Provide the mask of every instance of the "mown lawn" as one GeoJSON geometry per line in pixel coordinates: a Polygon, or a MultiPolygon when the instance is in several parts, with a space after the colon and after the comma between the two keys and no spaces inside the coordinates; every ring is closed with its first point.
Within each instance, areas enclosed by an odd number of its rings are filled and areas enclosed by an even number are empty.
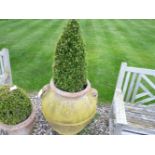
{"type": "MultiPolygon", "coordinates": [[[[104,103],[111,102],[117,78],[120,65],[122,61],[126,61],[129,65],[141,67],[145,67],[155,69],[155,20],[79,20],[84,41],[86,45],[87,58],[88,70],[88,77],[91,82],[93,87],[97,88],[99,92],[99,98],[100,102],[104,103]]],[[[52,67],[51,69],[56,44],[63,30],[63,28],[67,21],[65,20],[0,20],[0,49],[4,47],[8,48],[10,50],[10,54],[13,78],[14,83],[24,88],[30,92],[38,91],[43,85],[49,82],[52,76],[52,67]]]]}

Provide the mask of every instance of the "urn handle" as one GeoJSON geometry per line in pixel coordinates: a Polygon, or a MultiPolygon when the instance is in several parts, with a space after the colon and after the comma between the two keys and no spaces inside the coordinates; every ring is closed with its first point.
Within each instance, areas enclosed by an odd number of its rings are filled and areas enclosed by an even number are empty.
{"type": "Polygon", "coordinates": [[[98,93],[96,89],[92,88],[92,96],[97,98],[98,97],[98,93]]]}
{"type": "Polygon", "coordinates": [[[44,93],[49,89],[50,85],[48,84],[46,85],[40,90],[38,94],[38,98],[41,98],[44,93]]]}

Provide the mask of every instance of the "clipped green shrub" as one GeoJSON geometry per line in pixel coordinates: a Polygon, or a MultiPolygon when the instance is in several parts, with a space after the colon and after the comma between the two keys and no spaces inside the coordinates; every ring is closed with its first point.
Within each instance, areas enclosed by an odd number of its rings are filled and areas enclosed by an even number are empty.
{"type": "Polygon", "coordinates": [[[69,21],[60,39],[57,44],[56,48],[54,65],[53,72],[54,78],[53,76],[54,83],[56,86],[58,88],[65,91],[70,92],[77,92],[83,90],[86,86],[87,82],[85,81],[87,80],[86,75],[86,71],[85,52],[84,45],[80,32],[80,28],[78,22],[75,20],[69,20],[69,21]]]}
{"type": "Polygon", "coordinates": [[[32,109],[32,105],[30,100],[24,91],[20,88],[18,88],[14,90],[10,91],[10,86],[4,86],[0,87],[0,122],[4,123],[5,124],[14,125],[19,123],[25,120],[30,116],[32,109]]]}

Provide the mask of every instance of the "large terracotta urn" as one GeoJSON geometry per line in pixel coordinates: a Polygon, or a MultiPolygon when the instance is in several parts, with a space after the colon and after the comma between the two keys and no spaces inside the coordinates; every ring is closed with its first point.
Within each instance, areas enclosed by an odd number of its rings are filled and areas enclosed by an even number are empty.
{"type": "Polygon", "coordinates": [[[94,116],[96,112],[97,99],[98,95],[96,90],[92,88],[88,80],[87,85],[87,87],[83,90],[75,93],[71,93],[63,91],[59,89],[54,85],[53,81],[51,81],[51,83],[47,85],[41,90],[39,95],[40,95],[42,103],[42,111],[44,116],[49,123],[52,127],[52,129],[59,133],[60,134],[66,134],[64,135],[72,134],[76,134],[80,132],[86,125],[88,125],[94,116]]]}

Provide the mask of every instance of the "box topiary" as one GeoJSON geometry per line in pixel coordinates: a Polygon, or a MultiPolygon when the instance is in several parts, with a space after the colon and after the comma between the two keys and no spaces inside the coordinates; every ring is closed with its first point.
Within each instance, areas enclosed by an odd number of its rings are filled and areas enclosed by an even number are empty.
{"type": "Polygon", "coordinates": [[[32,105],[30,100],[23,89],[19,88],[16,88],[12,90],[11,91],[10,86],[1,86],[0,89],[0,122],[4,124],[10,125],[14,125],[19,123],[27,119],[30,115],[32,111],[32,105]]]}
{"type": "Polygon", "coordinates": [[[69,21],[60,39],[57,44],[55,54],[54,66],[53,71],[53,78],[55,86],[60,89],[69,92],[77,92],[83,90],[86,86],[87,83],[86,72],[85,52],[84,45],[80,32],[80,28],[78,22],[75,20],[69,20],[69,21]]]}

